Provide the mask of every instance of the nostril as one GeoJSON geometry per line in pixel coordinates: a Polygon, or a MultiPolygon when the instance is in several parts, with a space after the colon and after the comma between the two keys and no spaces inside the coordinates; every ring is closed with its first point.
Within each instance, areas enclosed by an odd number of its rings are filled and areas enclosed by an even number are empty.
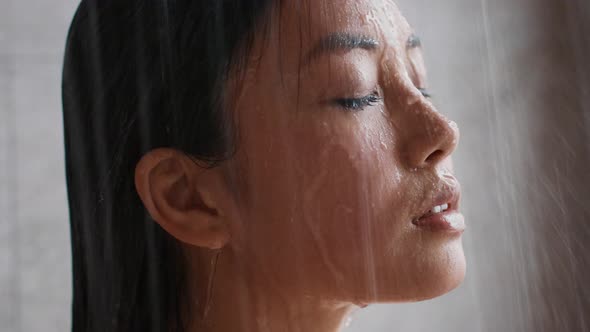
{"type": "Polygon", "coordinates": [[[429,164],[431,163],[435,163],[444,157],[445,154],[444,151],[439,149],[433,152],[426,158],[425,162],[429,164]]]}

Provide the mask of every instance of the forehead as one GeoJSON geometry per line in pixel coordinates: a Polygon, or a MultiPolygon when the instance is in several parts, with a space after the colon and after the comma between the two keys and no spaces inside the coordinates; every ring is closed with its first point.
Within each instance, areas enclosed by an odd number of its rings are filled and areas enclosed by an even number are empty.
{"type": "Polygon", "coordinates": [[[281,5],[274,7],[265,20],[263,26],[255,37],[246,66],[237,80],[230,79],[229,89],[237,92],[236,98],[228,98],[239,103],[245,95],[253,95],[253,90],[270,89],[275,93],[296,85],[298,90],[301,79],[308,76],[312,67],[304,64],[308,56],[326,36],[337,33],[348,33],[365,36],[377,41],[378,46],[373,55],[382,59],[379,63],[384,68],[395,71],[403,68],[403,55],[409,38],[412,34],[412,30],[395,3],[391,0],[284,0],[276,2],[281,5]]]}
{"type": "Polygon", "coordinates": [[[282,3],[279,14],[275,15],[272,25],[279,28],[272,31],[279,32],[282,36],[277,36],[280,41],[280,49],[299,48],[303,50],[311,47],[324,36],[337,32],[347,32],[363,34],[376,39],[385,47],[392,47],[401,46],[412,32],[408,23],[402,15],[396,4],[391,0],[287,0],[282,3]]]}

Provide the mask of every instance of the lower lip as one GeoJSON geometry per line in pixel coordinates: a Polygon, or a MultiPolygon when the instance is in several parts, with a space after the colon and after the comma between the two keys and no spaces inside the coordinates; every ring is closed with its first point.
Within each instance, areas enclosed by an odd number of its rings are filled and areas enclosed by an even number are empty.
{"type": "Polygon", "coordinates": [[[464,216],[460,213],[456,211],[445,211],[445,212],[434,214],[416,221],[413,221],[413,224],[423,229],[426,229],[432,231],[448,232],[457,233],[462,233],[465,229],[465,225],[464,216]]]}

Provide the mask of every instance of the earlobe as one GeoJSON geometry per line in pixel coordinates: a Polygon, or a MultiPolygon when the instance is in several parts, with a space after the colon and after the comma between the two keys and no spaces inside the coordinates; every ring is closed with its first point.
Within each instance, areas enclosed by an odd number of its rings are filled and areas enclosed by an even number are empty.
{"type": "Polygon", "coordinates": [[[229,226],[224,213],[224,203],[229,197],[223,197],[225,191],[218,187],[222,185],[217,171],[200,167],[182,152],[172,149],[163,148],[150,151],[137,164],[135,172],[135,181],[136,189],[144,205],[151,216],[165,230],[180,241],[191,245],[213,249],[219,249],[226,245],[230,237],[229,226]]]}

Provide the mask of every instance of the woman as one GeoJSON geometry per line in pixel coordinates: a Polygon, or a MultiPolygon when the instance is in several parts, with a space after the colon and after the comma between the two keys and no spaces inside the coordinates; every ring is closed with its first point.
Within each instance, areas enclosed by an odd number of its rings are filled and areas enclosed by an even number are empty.
{"type": "Polygon", "coordinates": [[[458,127],[436,111],[428,95],[420,42],[391,0],[296,1],[244,0],[101,0],[88,0],[81,3],[69,33],[63,83],[68,185],[71,215],[74,275],[73,331],[336,331],[353,308],[373,303],[415,301],[436,297],[455,288],[464,278],[465,265],[461,242],[464,220],[458,211],[460,191],[452,172],[450,157],[458,142],[458,127]]]}

